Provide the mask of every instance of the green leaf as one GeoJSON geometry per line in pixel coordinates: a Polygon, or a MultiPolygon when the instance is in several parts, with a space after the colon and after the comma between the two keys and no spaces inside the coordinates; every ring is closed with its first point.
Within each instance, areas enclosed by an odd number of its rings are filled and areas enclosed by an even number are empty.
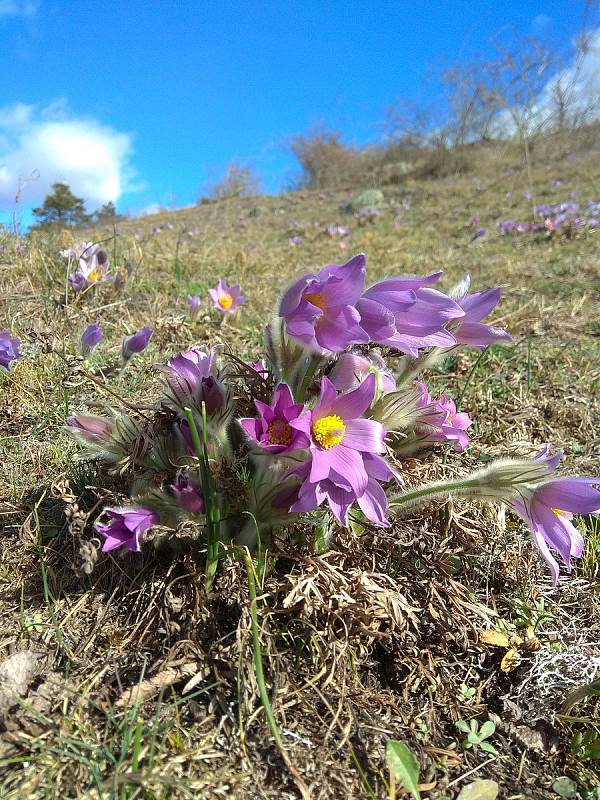
{"type": "Polygon", "coordinates": [[[413,754],[403,743],[393,740],[388,740],[386,748],[386,762],[391,774],[396,782],[403,788],[410,793],[414,800],[420,800],[420,795],[417,788],[419,780],[419,766],[413,754]]]}
{"type": "Polygon", "coordinates": [[[563,776],[554,781],[552,788],[561,798],[573,798],[577,793],[577,786],[575,782],[566,776],[563,776]]]}
{"type": "Polygon", "coordinates": [[[462,720],[458,720],[455,724],[456,728],[462,732],[467,733],[469,733],[471,729],[469,725],[466,720],[460,719],[462,720]]]}
{"type": "Polygon", "coordinates": [[[487,742],[483,741],[479,745],[481,749],[482,750],[496,756],[498,755],[498,751],[492,745],[487,742]]]}
{"type": "Polygon", "coordinates": [[[495,731],[495,725],[492,721],[488,720],[489,721],[484,722],[481,727],[479,731],[480,738],[483,739],[489,738],[495,731]]]}
{"type": "Polygon", "coordinates": [[[467,737],[467,741],[471,743],[472,744],[478,744],[481,740],[481,736],[476,732],[470,731],[467,737]]]}

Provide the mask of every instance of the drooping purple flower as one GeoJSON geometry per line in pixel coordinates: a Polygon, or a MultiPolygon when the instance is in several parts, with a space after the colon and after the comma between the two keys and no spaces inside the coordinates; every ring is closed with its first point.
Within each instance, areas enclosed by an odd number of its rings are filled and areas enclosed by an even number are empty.
{"type": "MultiPolygon", "coordinates": [[[[558,553],[570,573],[572,568],[571,559],[581,557],[584,546],[583,538],[571,521],[573,514],[590,514],[600,512],[600,491],[592,487],[600,484],[600,477],[550,477],[542,480],[535,484],[528,484],[519,487],[519,492],[506,500],[511,507],[529,526],[536,544],[550,567],[554,584],[558,580],[559,566],[552,552],[558,553]]],[[[554,471],[561,456],[560,452],[553,457],[549,457],[549,444],[537,454],[534,460],[545,462],[550,473],[554,471]]]]}
{"type": "Polygon", "coordinates": [[[442,272],[423,277],[387,279],[377,283],[368,289],[356,304],[361,319],[360,323],[372,341],[417,357],[420,348],[433,347],[452,347],[456,342],[452,335],[444,326],[450,321],[463,316],[464,312],[459,305],[444,294],[428,287],[440,279],[442,272]]]}
{"type": "Polygon", "coordinates": [[[143,507],[125,507],[121,508],[109,508],[103,509],[110,521],[106,523],[95,522],[95,529],[105,538],[102,547],[102,552],[108,552],[122,546],[131,551],[140,551],[142,537],[150,528],[159,523],[159,517],[155,512],[143,507]]]}
{"type": "Polygon", "coordinates": [[[310,444],[310,437],[304,432],[292,427],[291,423],[303,413],[304,407],[302,403],[295,404],[288,384],[280,384],[276,387],[272,403],[268,405],[255,399],[255,404],[259,414],[258,418],[243,418],[239,420],[241,426],[250,439],[267,452],[273,455],[282,455],[296,450],[308,448],[310,444]]]}
{"type": "Polygon", "coordinates": [[[358,254],[343,265],[329,264],[316,274],[310,273],[301,277],[284,294],[280,303],[279,314],[284,320],[287,335],[299,341],[312,351],[333,353],[342,351],[352,344],[366,343],[369,337],[360,325],[360,315],[355,306],[364,288],[366,263],[364,254],[358,254]]]}
{"type": "Polygon", "coordinates": [[[199,296],[194,295],[192,296],[188,296],[186,302],[190,312],[192,316],[196,316],[199,312],[201,300],[199,296]]]}
{"type": "Polygon", "coordinates": [[[370,372],[374,373],[383,394],[391,393],[396,387],[396,380],[382,359],[373,352],[363,356],[352,352],[341,353],[328,377],[339,392],[349,391],[358,387],[370,372]]]}
{"type": "Polygon", "coordinates": [[[183,474],[179,474],[176,479],[175,483],[170,485],[171,490],[176,497],[182,509],[191,514],[203,514],[205,510],[205,505],[203,493],[200,485],[191,479],[189,475],[183,474]]]}
{"type": "Polygon", "coordinates": [[[20,350],[20,339],[16,337],[11,337],[10,332],[6,329],[1,331],[0,332],[0,370],[8,372],[10,370],[12,362],[22,357],[20,350]]]}
{"type": "Polygon", "coordinates": [[[97,323],[90,324],[84,331],[80,339],[80,353],[86,358],[98,344],[102,341],[104,334],[100,324],[96,322],[97,323]]]}
{"type": "Polygon", "coordinates": [[[149,326],[145,326],[143,329],[132,335],[124,338],[122,345],[122,359],[123,363],[127,363],[133,355],[142,352],[148,345],[153,333],[153,328],[149,326]]]}
{"type": "Polygon", "coordinates": [[[511,342],[512,338],[506,331],[486,324],[481,321],[496,307],[500,300],[500,288],[494,288],[471,294],[467,294],[470,284],[470,276],[466,275],[462,285],[461,294],[456,300],[465,315],[453,321],[447,326],[458,343],[482,349],[495,342],[511,342]]]}
{"type": "Polygon", "coordinates": [[[291,513],[299,513],[315,509],[325,501],[340,524],[346,525],[348,507],[356,500],[368,519],[377,524],[386,525],[387,499],[378,481],[389,480],[394,474],[380,454],[385,450],[383,425],[363,416],[374,400],[376,385],[375,376],[371,373],[355,391],[339,395],[328,377],[322,377],[320,396],[315,409],[291,421],[290,425],[310,438],[310,459],[287,474],[297,476],[301,481],[297,499],[290,508],[291,513]]]}
{"type": "Polygon", "coordinates": [[[75,415],[66,419],[65,426],[69,433],[80,439],[92,444],[103,443],[114,432],[114,423],[109,419],[101,417],[84,415],[75,415]]]}
{"type": "Polygon", "coordinates": [[[238,309],[240,305],[246,301],[246,297],[241,295],[241,290],[239,285],[229,287],[228,282],[221,278],[214,289],[209,289],[209,293],[213,302],[215,308],[219,311],[224,314],[232,313],[238,309]]]}
{"type": "Polygon", "coordinates": [[[469,242],[470,243],[474,242],[476,240],[483,237],[487,234],[487,229],[482,227],[480,227],[475,230],[470,237],[469,242]]]}

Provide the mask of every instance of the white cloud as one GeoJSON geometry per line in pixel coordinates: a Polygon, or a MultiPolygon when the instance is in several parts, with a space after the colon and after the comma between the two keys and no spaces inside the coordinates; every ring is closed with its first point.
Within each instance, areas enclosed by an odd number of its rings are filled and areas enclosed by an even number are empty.
{"type": "Polygon", "coordinates": [[[519,119],[522,125],[531,132],[554,129],[558,123],[561,110],[564,115],[564,122],[568,124],[580,124],[587,121],[600,119],[600,27],[591,31],[587,37],[585,52],[574,52],[570,64],[551,75],[536,95],[532,97],[532,105],[502,111],[497,114],[494,124],[494,134],[499,136],[514,135],[516,131],[515,117],[519,119]]]}
{"type": "Polygon", "coordinates": [[[129,183],[133,173],[129,165],[132,152],[131,135],[117,131],[92,118],[76,116],[68,108],[65,101],[58,101],[42,108],[19,103],[0,109],[0,210],[13,209],[16,192],[22,187],[21,202],[25,205],[34,205],[42,201],[54,181],[65,181],[77,196],[83,197],[89,210],[109,201],[116,202],[124,191],[132,188],[129,183]]]}
{"type": "Polygon", "coordinates": [[[0,19],[10,17],[32,17],[36,15],[40,4],[39,0],[0,0],[0,19]]]}

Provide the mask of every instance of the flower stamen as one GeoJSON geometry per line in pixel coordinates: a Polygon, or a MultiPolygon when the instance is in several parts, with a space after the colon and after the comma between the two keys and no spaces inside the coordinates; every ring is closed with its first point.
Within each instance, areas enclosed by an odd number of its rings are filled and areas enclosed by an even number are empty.
{"type": "Polygon", "coordinates": [[[342,442],[346,426],[341,418],[337,415],[328,415],[315,421],[312,426],[312,433],[313,437],[320,446],[327,449],[342,442]]]}
{"type": "Polygon", "coordinates": [[[290,446],[292,439],[292,428],[284,419],[274,419],[269,423],[267,432],[269,445],[281,445],[290,446]]]}
{"type": "Polygon", "coordinates": [[[325,309],[327,304],[324,295],[320,292],[315,292],[313,293],[309,292],[303,294],[303,298],[313,305],[321,310],[325,309]]]}
{"type": "Polygon", "coordinates": [[[232,306],[233,302],[232,296],[228,293],[224,293],[219,296],[218,301],[219,306],[224,309],[228,309],[232,306]]]}

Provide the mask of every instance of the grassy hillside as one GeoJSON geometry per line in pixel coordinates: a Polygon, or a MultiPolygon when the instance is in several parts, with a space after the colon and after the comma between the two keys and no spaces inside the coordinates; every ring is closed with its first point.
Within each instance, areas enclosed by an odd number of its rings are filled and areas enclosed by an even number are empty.
{"type": "Polygon", "coordinates": [[[109,228],[81,235],[105,243],[113,271],[123,278],[74,298],[59,251],[82,237],[65,231],[32,235],[17,252],[8,236],[0,260],[0,326],[21,337],[24,356],[0,382],[0,626],[0,662],[18,650],[36,654],[16,707],[0,708],[0,797],[13,798],[295,798],[391,798],[384,756],[388,739],[405,741],[420,763],[423,797],[455,798],[463,786],[480,777],[498,781],[502,798],[553,798],[555,780],[568,775],[583,797],[599,797],[598,762],[576,735],[600,736],[598,699],[582,699],[556,714],[569,692],[591,681],[600,667],[600,525],[579,519],[587,547],[574,572],[553,589],[546,568],[517,519],[464,501],[436,505],[395,523],[391,531],[338,532],[331,550],[318,556],[299,544],[279,554],[259,591],[259,618],[267,683],[289,762],[284,762],[265,721],[252,664],[250,604],[243,566],[231,563],[220,571],[212,598],[203,594],[200,563],[189,555],[170,560],[148,548],[139,556],[98,554],[87,519],[120,494],[120,483],[74,461],[76,448],[61,427],[73,411],[97,412],[105,403],[145,409],[157,395],[155,365],[190,345],[224,342],[242,359],[254,360],[261,352],[262,332],[280,293],[295,276],[362,251],[367,255],[368,281],[399,274],[425,274],[443,268],[445,291],[469,271],[475,290],[500,285],[504,296],[493,322],[511,330],[514,347],[492,347],[482,358],[463,350],[433,376],[432,386],[449,389],[477,422],[468,452],[407,464],[405,482],[452,475],[501,455],[530,455],[547,440],[564,449],[567,472],[600,475],[600,229],[500,235],[497,220],[533,221],[533,204],[600,201],[600,160],[596,149],[533,168],[533,197],[523,164],[502,162],[480,175],[407,181],[384,190],[385,202],[378,215],[343,212],[355,192],[343,191],[226,200],[119,223],[116,237],[109,228]],[[238,320],[221,324],[205,297],[220,276],[240,285],[248,299],[238,320]],[[155,327],[150,346],[122,372],[116,370],[121,339],[146,325],[155,327]],[[494,721],[493,754],[464,744],[457,720],[494,721]],[[86,366],[75,354],[80,333],[98,319],[107,337],[86,366]],[[489,627],[510,637],[520,662],[507,672],[504,648],[481,637],[489,627]],[[202,312],[194,319],[186,309],[186,295],[203,296],[202,312]],[[326,232],[330,225],[345,226],[349,233],[326,232]],[[126,261],[135,268],[127,281],[126,261]]]}

